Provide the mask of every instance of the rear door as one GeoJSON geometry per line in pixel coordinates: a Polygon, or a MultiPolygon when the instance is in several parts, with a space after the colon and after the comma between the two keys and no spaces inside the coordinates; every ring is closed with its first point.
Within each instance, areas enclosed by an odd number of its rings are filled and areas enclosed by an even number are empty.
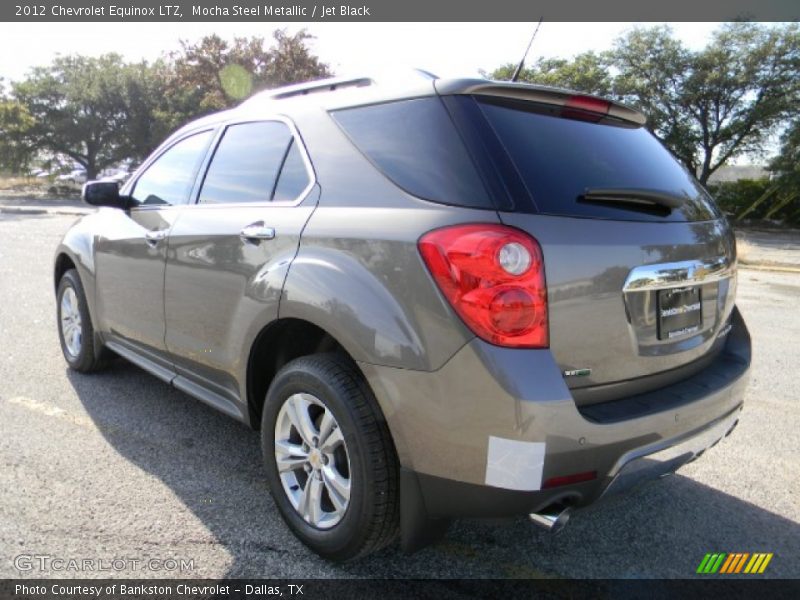
{"type": "Polygon", "coordinates": [[[222,410],[236,415],[239,395],[238,378],[244,370],[248,356],[245,346],[254,333],[252,329],[277,318],[279,300],[285,275],[298,247],[301,232],[316,205],[317,197],[311,165],[298,134],[289,122],[281,120],[232,123],[223,130],[208,164],[195,203],[185,209],[171,231],[165,281],[166,344],[180,375],[174,383],[199,395],[222,410]]]}
{"type": "Polygon", "coordinates": [[[531,233],[543,247],[548,293],[551,349],[579,403],[601,401],[665,383],[665,374],[680,375],[680,369],[711,353],[732,309],[735,254],[732,234],[704,189],[644,127],[637,123],[591,112],[603,102],[578,102],[578,109],[497,97],[465,96],[449,100],[453,108],[484,129],[482,134],[487,147],[497,146],[493,158],[513,195],[513,209],[500,208],[501,221],[531,233]]]}

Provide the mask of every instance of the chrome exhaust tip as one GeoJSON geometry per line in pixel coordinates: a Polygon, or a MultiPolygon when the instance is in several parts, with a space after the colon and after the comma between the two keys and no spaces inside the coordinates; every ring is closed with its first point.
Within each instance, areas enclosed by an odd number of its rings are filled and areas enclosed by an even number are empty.
{"type": "Polygon", "coordinates": [[[562,530],[566,525],[571,515],[571,508],[561,506],[557,506],[539,513],[533,513],[529,514],[530,520],[536,525],[554,534],[562,530]]]}

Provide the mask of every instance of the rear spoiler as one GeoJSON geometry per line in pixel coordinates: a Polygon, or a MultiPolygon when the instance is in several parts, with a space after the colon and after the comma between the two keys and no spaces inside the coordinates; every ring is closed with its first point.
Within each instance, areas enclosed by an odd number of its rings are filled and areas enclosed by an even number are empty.
{"type": "Polygon", "coordinates": [[[479,79],[469,80],[462,79],[456,80],[444,80],[440,79],[433,82],[439,95],[467,94],[499,97],[560,106],[566,109],[575,108],[585,108],[594,105],[602,105],[607,108],[606,116],[630,122],[640,126],[646,124],[646,117],[640,112],[621,103],[595,96],[564,89],[528,84],[511,83],[491,81],[479,79]]]}

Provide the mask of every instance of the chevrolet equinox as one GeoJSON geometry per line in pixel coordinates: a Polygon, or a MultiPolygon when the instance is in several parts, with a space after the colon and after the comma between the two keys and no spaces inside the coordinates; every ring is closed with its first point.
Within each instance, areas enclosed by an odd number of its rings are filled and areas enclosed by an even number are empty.
{"type": "Polygon", "coordinates": [[[90,373],[118,354],[173,386],[260,431],[268,485],[284,521],[307,546],[328,559],[345,560],[376,551],[399,537],[403,550],[412,551],[438,538],[452,518],[526,516],[551,531],[563,526],[572,510],[677,469],[731,432],[740,414],[750,361],[750,337],[735,304],[736,260],[733,231],[708,194],[646,128],[643,114],[613,101],[545,87],[489,81],[422,77],[406,87],[369,78],[327,80],[258,93],[235,108],[193,121],[168,138],[121,188],[114,182],[88,182],[83,200],[102,209],[75,222],[57,249],[54,268],[59,337],[69,367],[90,373]]]}

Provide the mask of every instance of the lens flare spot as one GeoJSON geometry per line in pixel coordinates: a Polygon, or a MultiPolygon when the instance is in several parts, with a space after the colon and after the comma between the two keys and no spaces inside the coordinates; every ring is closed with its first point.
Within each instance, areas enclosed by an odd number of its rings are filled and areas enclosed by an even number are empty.
{"type": "Polygon", "coordinates": [[[229,64],[222,68],[219,73],[219,77],[222,88],[226,95],[233,99],[241,100],[249,96],[252,90],[252,77],[244,67],[236,64],[229,64]]]}

